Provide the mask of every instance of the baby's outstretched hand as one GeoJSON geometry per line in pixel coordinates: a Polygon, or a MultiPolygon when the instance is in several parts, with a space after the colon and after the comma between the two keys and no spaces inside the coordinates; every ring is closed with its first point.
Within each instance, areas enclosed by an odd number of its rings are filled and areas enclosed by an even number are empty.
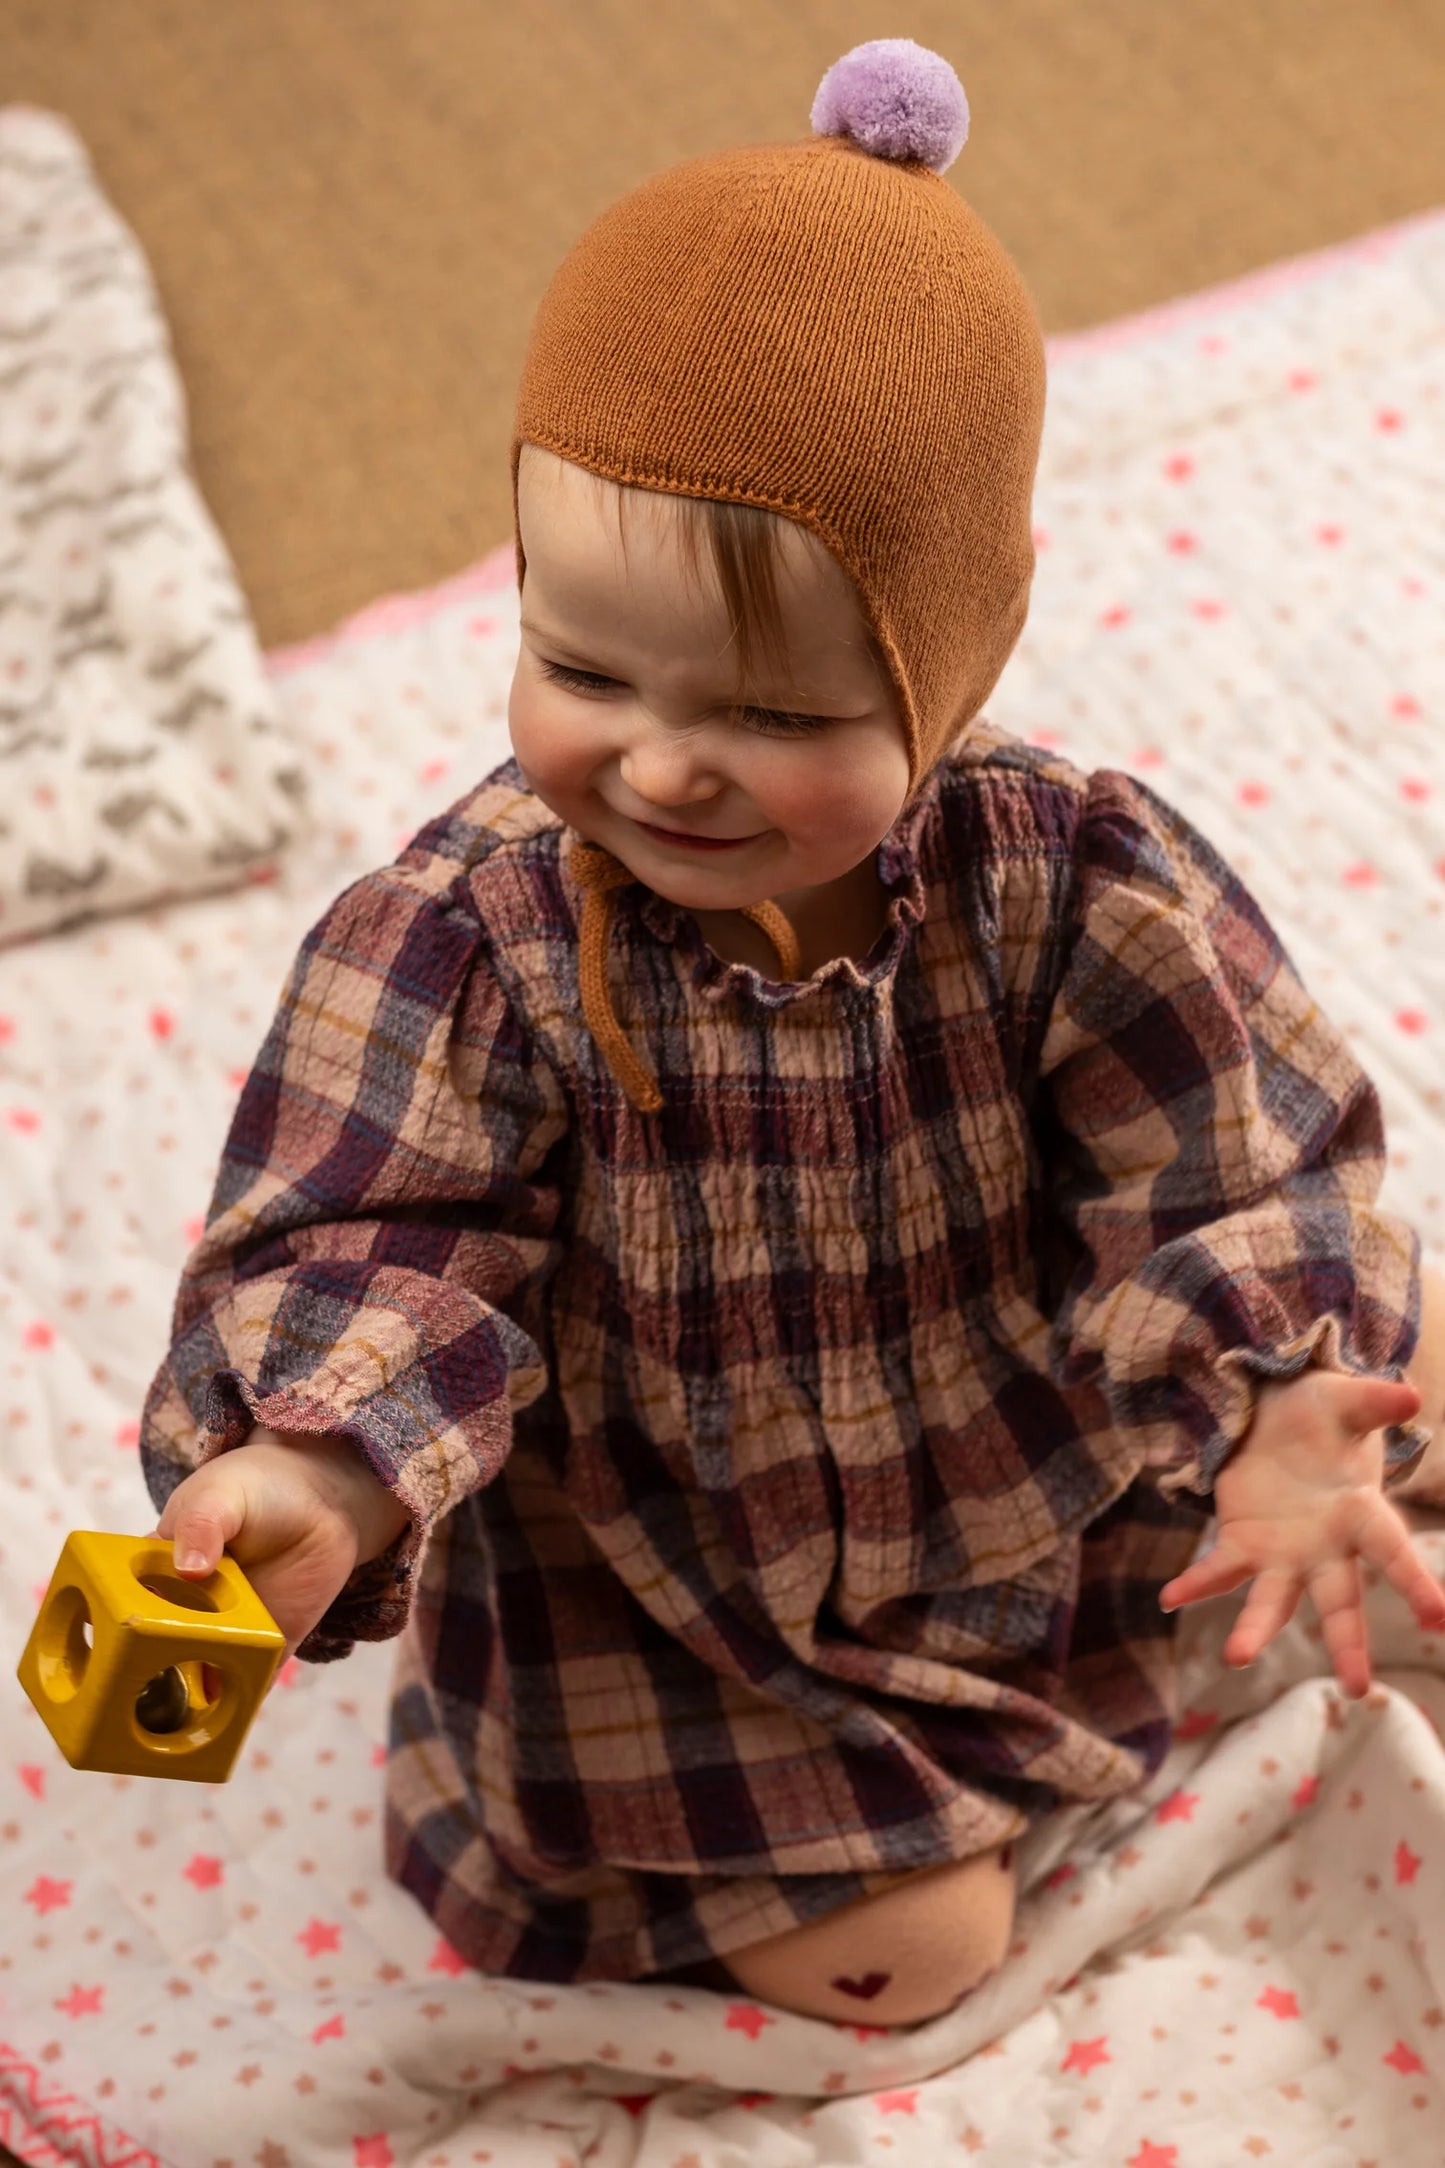
{"type": "Polygon", "coordinates": [[[1313,1369],[1290,1381],[1263,1386],[1251,1428],[1214,1483],[1218,1538],[1213,1548],[1160,1591],[1165,1610],[1228,1592],[1252,1579],[1255,1583],[1225,1646],[1225,1661],[1242,1666],[1253,1660],[1288,1623],[1306,1589],[1315,1605],[1337,1678],[1348,1695],[1363,1697],[1371,1682],[1360,1563],[1367,1560],[1392,1581],[1426,1629],[1445,1629],[1445,1593],[1417,1554],[1407,1523],[1381,1490],[1384,1467],[1383,1428],[1411,1419],[1422,1403],[1414,1385],[1313,1369]]]}

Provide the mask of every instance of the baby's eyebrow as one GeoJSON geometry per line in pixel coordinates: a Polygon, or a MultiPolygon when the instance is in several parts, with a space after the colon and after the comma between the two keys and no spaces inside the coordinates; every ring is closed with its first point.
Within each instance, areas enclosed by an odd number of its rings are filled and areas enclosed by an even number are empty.
{"type": "Polygon", "coordinates": [[[520,620],[520,630],[528,632],[578,659],[582,659],[582,651],[573,647],[560,635],[530,619],[524,615],[520,620]]]}

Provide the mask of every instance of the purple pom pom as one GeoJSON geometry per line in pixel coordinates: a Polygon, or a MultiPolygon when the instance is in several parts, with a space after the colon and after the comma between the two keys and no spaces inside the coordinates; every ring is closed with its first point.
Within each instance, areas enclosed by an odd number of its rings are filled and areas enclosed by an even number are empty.
{"type": "Polygon", "coordinates": [[[950,64],[936,53],[905,37],[864,42],[846,53],[824,74],[810,115],[813,132],[824,135],[846,134],[862,148],[880,158],[921,162],[941,176],[955,160],[968,137],[969,110],[961,82],[950,64]]]}

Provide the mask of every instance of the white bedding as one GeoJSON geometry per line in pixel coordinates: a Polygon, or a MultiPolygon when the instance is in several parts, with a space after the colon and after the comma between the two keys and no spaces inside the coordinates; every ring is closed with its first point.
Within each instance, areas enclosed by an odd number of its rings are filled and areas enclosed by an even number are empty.
{"type": "MultiPolygon", "coordinates": [[[[13,1684],[0,1721],[0,2136],[27,2161],[207,2168],[470,2168],[813,2168],[893,2158],[1005,2167],[1234,2168],[1257,2159],[1332,2168],[1439,2164],[1445,2075],[1445,1655],[1384,1588],[1371,1596],[1384,1689],[1375,1708],[1341,1704],[1304,1622],[1251,1673],[1223,1675],[1216,1654],[1235,1602],[1185,1616],[1186,1721],[1149,1795],[1041,1832],[1023,1851],[1026,1894],[1011,1962],[956,2015],[898,2037],[824,2025],[698,1991],[496,1984],[460,1968],[411,1901],[380,1878],[378,1802],[389,1649],[291,1673],[267,1702],[233,1781],[219,1790],[72,1773],[13,1684]]],[[[1445,212],[1093,336],[1052,343],[1035,611],[989,711],[1085,763],[1131,766],[1196,819],[1245,873],[1325,1005],[1351,1030],[1384,1095],[1393,1145],[1388,1194],[1445,1262],[1445,1161],[1441,1136],[1445,867],[1445,555],[1438,524],[1445,418],[1445,212]]],[[[153,1526],[135,1459],[135,1420],[233,1101],[299,936],[333,894],[500,757],[518,608],[507,547],[434,594],[388,600],[326,640],[270,658],[271,676],[311,781],[315,824],[270,884],[76,931],[0,957],[0,1160],[7,1231],[0,1288],[0,1383],[8,1509],[0,1541],[0,1611],[13,1664],[67,1529],[153,1526]]]]}

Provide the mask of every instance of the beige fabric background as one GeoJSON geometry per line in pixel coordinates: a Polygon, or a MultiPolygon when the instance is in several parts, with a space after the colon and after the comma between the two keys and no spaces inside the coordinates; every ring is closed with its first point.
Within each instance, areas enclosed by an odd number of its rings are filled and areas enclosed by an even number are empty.
{"type": "Polygon", "coordinates": [[[650,170],[724,144],[805,134],[816,84],[838,54],[868,37],[907,35],[944,53],[959,71],[973,108],[973,135],[949,177],[993,225],[1029,277],[1050,331],[1093,323],[1445,201],[1445,0],[947,0],[525,0],[509,8],[493,0],[0,0],[0,95],[65,113],[89,145],[102,183],[149,253],[190,394],[195,465],[268,643],[318,632],[386,590],[429,584],[510,536],[506,452],[511,400],[531,313],[556,261],[591,215],[650,170]]]}
{"type": "Polygon", "coordinates": [[[314,633],[387,590],[425,584],[459,568],[511,533],[505,450],[513,388],[533,307],[557,259],[590,216],[647,172],[711,147],[804,134],[817,81],[838,54],[868,37],[907,35],[944,53],[958,69],[973,107],[973,136],[949,176],[994,226],[1031,281],[1050,331],[1090,324],[1445,200],[1445,4],[1440,0],[958,0],[880,7],[849,0],[430,0],[0,0],[0,98],[48,105],[70,118],[155,268],[191,401],[195,465],[268,643],[314,633]]]}

